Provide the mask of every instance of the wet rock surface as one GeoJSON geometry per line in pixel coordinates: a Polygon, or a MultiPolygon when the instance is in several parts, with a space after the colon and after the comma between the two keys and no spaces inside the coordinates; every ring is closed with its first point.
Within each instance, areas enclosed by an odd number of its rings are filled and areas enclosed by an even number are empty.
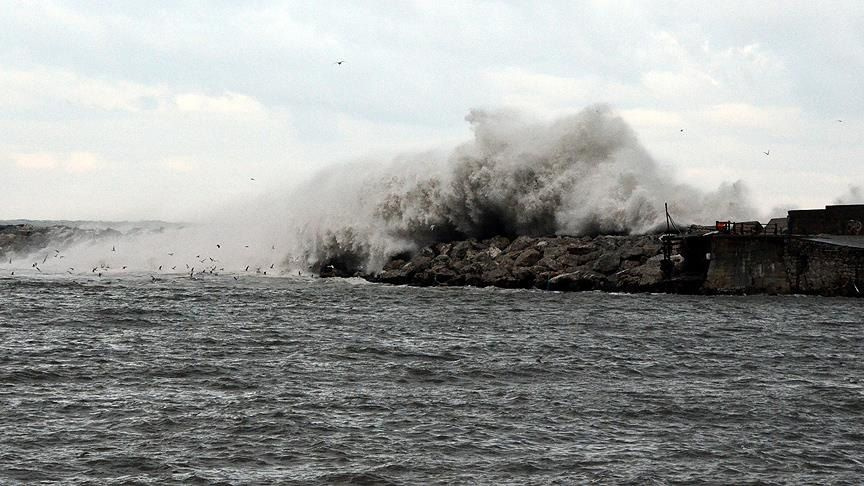
{"type": "Polygon", "coordinates": [[[663,278],[660,270],[661,248],[658,235],[631,236],[563,237],[535,237],[521,236],[512,240],[504,237],[497,237],[486,240],[469,240],[431,245],[423,248],[412,257],[402,255],[389,261],[379,273],[363,275],[368,280],[385,283],[425,286],[454,285],[492,286],[506,288],[534,288],[567,291],[599,290],[637,292],[659,290],[663,278]]]}

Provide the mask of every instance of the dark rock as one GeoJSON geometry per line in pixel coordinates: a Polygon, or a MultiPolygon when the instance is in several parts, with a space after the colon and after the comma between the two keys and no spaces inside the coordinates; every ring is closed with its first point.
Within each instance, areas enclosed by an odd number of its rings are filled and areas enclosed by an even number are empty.
{"type": "Polygon", "coordinates": [[[519,236],[504,250],[508,253],[517,253],[522,251],[536,243],[536,239],[531,237],[525,236],[519,236]]]}
{"type": "Polygon", "coordinates": [[[619,254],[616,252],[610,252],[606,253],[603,253],[595,262],[592,269],[601,273],[608,274],[617,271],[619,267],[621,259],[619,254]]]}
{"type": "Polygon", "coordinates": [[[396,259],[388,261],[384,266],[382,270],[387,271],[398,270],[402,268],[407,262],[401,259],[396,259]]]}
{"type": "Polygon", "coordinates": [[[442,255],[447,256],[451,250],[453,245],[452,243],[439,243],[435,245],[435,251],[438,255],[442,255]]]}
{"type": "Polygon", "coordinates": [[[451,258],[447,255],[443,254],[435,257],[432,261],[432,265],[435,266],[447,266],[451,262],[451,258]]]}
{"type": "Polygon", "coordinates": [[[538,250],[534,249],[527,249],[520,253],[518,257],[514,260],[514,265],[518,267],[524,267],[531,266],[538,262],[542,258],[542,254],[538,250]]]}
{"type": "Polygon", "coordinates": [[[497,236],[485,241],[491,249],[493,247],[503,251],[507,249],[511,243],[510,239],[506,237],[502,236],[497,236]]]}
{"type": "Polygon", "coordinates": [[[663,280],[663,276],[660,265],[662,258],[662,254],[648,260],[646,264],[623,270],[617,273],[616,287],[621,290],[630,291],[650,291],[659,288],[663,280]]]}
{"type": "Polygon", "coordinates": [[[428,256],[418,255],[413,258],[409,264],[408,270],[413,272],[425,270],[430,267],[433,259],[428,256]]]}
{"type": "Polygon", "coordinates": [[[565,268],[561,261],[549,257],[545,257],[537,262],[537,265],[544,267],[549,270],[554,271],[561,271],[565,268]]]}
{"type": "Polygon", "coordinates": [[[508,288],[518,287],[518,280],[505,268],[497,267],[483,273],[481,276],[484,285],[508,288]]]}
{"type": "Polygon", "coordinates": [[[549,279],[548,284],[549,290],[576,291],[599,290],[603,290],[609,287],[609,283],[604,275],[596,272],[586,271],[575,272],[558,275],[549,279]]]}
{"type": "Polygon", "coordinates": [[[588,242],[578,242],[567,245],[567,252],[572,255],[584,255],[596,252],[598,249],[598,247],[592,243],[588,242]]]}

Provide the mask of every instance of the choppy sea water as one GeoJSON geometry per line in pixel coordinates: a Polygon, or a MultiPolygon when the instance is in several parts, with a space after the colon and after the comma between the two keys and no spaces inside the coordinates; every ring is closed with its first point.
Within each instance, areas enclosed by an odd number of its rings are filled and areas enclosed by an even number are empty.
{"type": "Polygon", "coordinates": [[[797,297],[712,297],[397,287],[342,280],[213,277],[208,279],[168,278],[153,282],[145,275],[96,280],[49,278],[0,279],[0,484],[339,484],[473,484],[858,483],[864,475],[864,300],[797,297]]]}

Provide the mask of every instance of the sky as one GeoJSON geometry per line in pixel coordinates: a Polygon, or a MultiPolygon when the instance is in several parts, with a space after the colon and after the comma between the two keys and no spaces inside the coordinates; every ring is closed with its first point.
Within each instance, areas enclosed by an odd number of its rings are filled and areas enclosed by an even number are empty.
{"type": "Polygon", "coordinates": [[[680,180],[707,190],[725,181],[745,181],[757,206],[768,215],[793,207],[820,207],[861,193],[864,177],[864,1],[661,1],[507,1],[245,2],[219,1],[77,2],[0,0],[0,219],[195,220],[251,198],[278,198],[324,167],[349,161],[452,147],[473,136],[465,117],[471,109],[515,109],[544,120],[575,113],[593,103],[607,103],[629,122],[650,154],[680,180]]]}

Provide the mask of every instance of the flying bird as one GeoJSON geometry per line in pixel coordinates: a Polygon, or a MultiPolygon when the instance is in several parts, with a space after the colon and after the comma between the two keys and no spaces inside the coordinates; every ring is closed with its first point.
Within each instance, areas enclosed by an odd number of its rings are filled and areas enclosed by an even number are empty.
{"type": "Polygon", "coordinates": [[[251,178],[250,176],[250,180],[253,181],[255,181],[255,178],[251,178]]]}
{"type": "Polygon", "coordinates": [[[216,248],[221,248],[221,245],[219,244],[215,245],[218,247],[216,248]]]}
{"type": "Polygon", "coordinates": [[[116,252],[116,247],[114,246],[112,246],[112,252],[116,252]]]}
{"type": "Polygon", "coordinates": [[[334,64],[342,66],[341,65],[346,61],[342,60],[339,60],[335,62],[334,63],[334,64]]]}
{"type": "Polygon", "coordinates": [[[173,252],[169,252],[168,254],[169,256],[173,256],[175,254],[173,252]]]}
{"type": "Polygon", "coordinates": [[[763,152],[766,156],[769,156],[770,154],[770,150],[763,152]]]}

